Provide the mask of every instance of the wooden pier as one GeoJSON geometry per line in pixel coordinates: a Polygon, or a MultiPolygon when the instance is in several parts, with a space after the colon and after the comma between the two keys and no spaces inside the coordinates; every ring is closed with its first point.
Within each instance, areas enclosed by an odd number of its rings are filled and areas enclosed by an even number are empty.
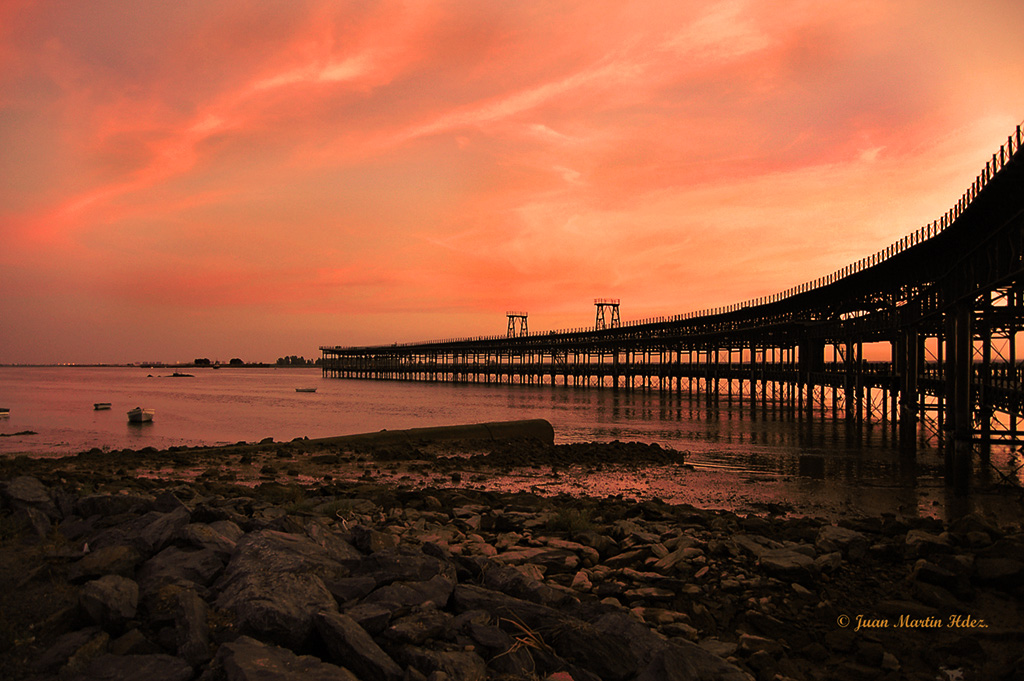
{"type": "MultiPolygon", "coordinates": [[[[947,480],[959,493],[967,490],[975,455],[987,466],[993,445],[1024,445],[1024,367],[1018,359],[1017,336],[1024,324],[1024,164],[1020,125],[952,209],[889,247],[829,275],[770,296],[712,310],[591,328],[365,347],[321,346],[324,376],[336,378],[550,385],[695,392],[714,400],[735,395],[754,404],[784,404],[810,419],[828,414],[861,424],[885,424],[910,456],[927,437],[934,437],[945,454],[947,480]]],[[[1015,470],[998,473],[1015,480],[1015,470]]]]}

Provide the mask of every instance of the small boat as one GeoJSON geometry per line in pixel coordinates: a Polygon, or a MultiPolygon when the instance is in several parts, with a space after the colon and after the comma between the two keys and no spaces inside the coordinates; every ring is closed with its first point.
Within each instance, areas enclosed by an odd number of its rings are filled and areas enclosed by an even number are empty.
{"type": "Polygon", "coordinates": [[[129,423],[135,423],[152,422],[155,410],[151,409],[144,409],[140,407],[137,407],[127,412],[129,423]]]}
{"type": "Polygon", "coordinates": [[[112,404],[108,402],[100,402],[98,403],[94,403],[94,410],[111,410],[112,404]]]}
{"type": "Polygon", "coordinates": [[[315,393],[317,389],[318,388],[312,387],[314,388],[295,388],[296,392],[307,393],[315,393]]]}
{"type": "Polygon", "coordinates": [[[10,414],[10,410],[11,409],[7,408],[0,407],[0,417],[8,417],[10,414]]]}

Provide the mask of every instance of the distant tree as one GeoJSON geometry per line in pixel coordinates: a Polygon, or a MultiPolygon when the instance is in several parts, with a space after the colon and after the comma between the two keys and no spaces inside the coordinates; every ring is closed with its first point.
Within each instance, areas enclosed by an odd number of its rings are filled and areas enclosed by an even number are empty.
{"type": "Polygon", "coordinates": [[[193,363],[197,366],[211,366],[211,360],[207,358],[196,358],[193,363]]]}
{"type": "Polygon", "coordinates": [[[313,360],[308,360],[301,356],[290,355],[290,356],[278,358],[276,364],[280,366],[310,366],[314,364],[313,360]]]}
{"type": "Polygon", "coordinates": [[[239,366],[244,365],[244,361],[239,358],[233,358],[229,361],[229,365],[234,366],[239,366]]]}

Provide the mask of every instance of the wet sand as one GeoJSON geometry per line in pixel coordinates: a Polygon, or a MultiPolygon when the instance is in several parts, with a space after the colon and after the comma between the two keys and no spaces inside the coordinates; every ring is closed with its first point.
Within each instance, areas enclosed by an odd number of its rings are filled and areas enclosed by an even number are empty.
{"type": "MultiPolygon", "coordinates": [[[[454,487],[487,491],[532,492],[548,496],[563,494],[639,501],[658,499],[665,502],[733,512],[817,517],[834,522],[846,517],[876,517],[883,514],[950,520],[977,510],[1005,523],[1019,517],[1017,498],[1004,487],[979,487],[968,499],[955,498],[939,479],[922,479],[911,489],[903,482],[882,483],[750,471],[690,464],[685,453],[641,443],[604,442],[555,445],[535,437],[504,441],[424,437],[431,430],[446,432],[450,427],[281,442],[241,443],[232,446],[102,451],[95,449],[75,457],[55,458],[52,465],[69,470],[90,470],[116,481],[127,476],[178,481],[211,480],[252,486],[266,482],[313,485],[326,481],[369,482],[406,487],[454,487]]],[[[535,421],[508,423],[527,426],[525,434],[536,435],[535,421]]]]}

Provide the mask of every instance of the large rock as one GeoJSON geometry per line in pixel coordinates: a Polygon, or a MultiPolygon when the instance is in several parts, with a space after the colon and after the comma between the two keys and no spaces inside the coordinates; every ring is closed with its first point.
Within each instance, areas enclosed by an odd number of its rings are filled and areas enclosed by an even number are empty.
{"type": "Polygon", "coordinates": [[[133,577],[137,567],[142,560],[141,554],[131,546],[125,545],[112,545],[100,548],[85,554],[78,562],[71,565],[68,571],[68,577],[72,582],[113,574],[128,577],[133,577]]]}
{"type": "Polygon", "coordinates": [[[412,608],[392,620],[387,628],[380,633],[381,638],[388,644],[401,643],[416,645],[423,645],[432,640],[444,640],[449,638],[451,630],[454,625],[453,615],[443,610],[439,610],[428,604],[421,607],[412,608]]]}
{"type": "Polygon", "coordinates": [[[251,533],[238,542],[235,554],[216,586],[221,590],[216,605],[234,614],[238,631],[289,647],[300,647],[313,631],[313,616],[320,611],[337,612],[337,602],[322,580],[342,578],[348,571],[332,558],[329,552],[306,537],[268,530],[251,533]]]}
{"type": "Polygon", "coordinates": [[[57,638],[47,650],[33,660],[31,665],[33,670],[40,673],[53,672],[67,663],[70,658],[79,650],[101,637],[104,646],[109,640],[109,636],[97,626],[87,628],[67,633],[57,638]]]}
{"type": "Polygon", "coordinates": [[[784,545],[779,542],[760,535],[737,534],[728,542],[735,546],[741,551],[758,559],[769,551],[783,549],[784,545]]]}
{"type": "Polygon", "coordinates": [[[392,608],[417,606],[429,603],[438,608],[445,608],[454,587],[454,583],[446,577],[441,575],[436,575],[429,580],[421,582],[396,582],[382,587],[374,591],[364,598],[362,602],[369,603],[391,604],[392,608]]]}
{"type": "Polygon", "coordinates": [[[574,538],[582,544],[592,548],[599,552],[599,556],[606,558],[611,556],[619,551],[618,543],[612,537],[592,531],[586,531],[576,534],[574,538]]]}
{"type": "Polygon", "coordinates": [[[455,582],[455,568],[451,563],[417,549],[405,546],[374,552],[362,558],[357,570],[358,574],[372,576],[380,587],[396,581],[411,582],[426,581],[437,575],[441,575],[455,582]]]}
{"type": "Polygon", "coordinates": [[[402,670],[392,658],[380,648],[371,636],[354,620],[343,614],[331,612],[317,614],[315,621],[316,627],[331,656],[330,660],[347,668],[363,679],[379,679],[383,681],[400,681],[403,676],[402,670]]]}
{"type": "Polygon", "coordinates": [[[556,547],[531,547],[517,546],[509,550],[497,554],[493,559],[498,562],[510,565],[530,564],[541,566],[550,574],[563,573],[574,571],[579,567],[581,561],[578,555],[573,551],[566,548],[556,547]]]}
{"type": "Polygon", "coordinates": [[[183,549],[173,546],[169,546],[145,563],[138,572],[138,579],[144,592],[150,593],[167,584],[193,584],[203,587],[210,585],[224,567],[224,561],[214,549],[183,549]]]}
{"type": "Polygon", "coordinates": [[[605,560],[603,564],[607,567],[614,569],[633,567],[639,568],[643,566],[646,560],[651,554],[651,550],[646,546],[621,552],[605,560]]]}
{"type": "Polygon", "coordinates": [[[178,595],[178,606],[175,616],[175,628],[178,656],[193,666],[197,666],[210,660],[212,656],[210,648],[210,635],[208,621],[208,613],[209,609],[206,603],[192,590],[183,590],[178,595]]]}
{"type": "Polygon", "coordinates": [[[14,514],[18,521],[24,524],[33,531],[31,535],[25,535],[24,539],[30,541],[34,539],[42,542],[51,532],[53,527],[50,516],[45,512],[34,507],[23,507],[16,510],[14,514]]]}
{"type": "Polygon", "coordinates": [[[636,681],[750,681],[746,673],[696,644],[677,638],[667,641],[634,617],[622,611],[611,611],[594,620],[594,626],[606,636],[616,638],[628,642],[629,650],[641,667],[636,681]]]}
{"type": "Polygon", "coordinates": [[[115,516],[131,512],[141,512],[151,510],[153,506],[152,499],[130,494],[98,494],[79,497],[76,504],[78,514],[85,518],[96,516],[105,517],[115,516]]]}
{"type": "Polygon", "coordinates": [[[482,610],[491,614],[514,631],[516,635],[529,637],[532,632],[543,632],[543,639],[562,659],[589,670],[602,679],[609,681],[626,681],[638,672],[638,662],[624,639],[616,635],[608,635],[585,621],[568,615],[554,608],[525,601],[477,586],[461,584],[455,587],[453,598],[457,611],[482,610]]]}
{"type": "Polygon", "coordinates": [[[558,548],[571,551],[580,556],[584,566],[591,567],[597,564],[600,560],[600,553],[596,548],[576,542],[552,537],[545,537],[543,540],[546,545],[551,548],[558,548]]]}
{"type": "Polygon", "coordinates": [[[400,539],[396,535],[360,525],[351,528],[351,535],[353,544],[361,550],[368,553],[375,553],[380,551],[384,551],[396,548],[400,544],[400,539]]]}
{"type": "Polygon", "coordinates": [[[222,556],[227,560],[234,551],[237,541],[244,533],[235,523],[228,521],[218,521],[214,524],[198,523],[191,523],[186,526],[183,533],[184,537],[189,543],[198,548],[211,550],[222,556]]]}
{"type": "Polygon", "coordinates": [[[361,562],[363,555],[350,544],[319,523],[311,523],[306,529],[306,533],[312,541],[324,548],[332,559],[349,568],[354,568],[361,562]]]}
{"type": "Polygon", "coordinates": [[[820,529],[815,540],[815,548],[822,553],[840,551],[847,559],[856,561],[862,558],[867,552],[869,544],[866,536],[860,532],[843,527],[828,524],[820,529]]]}
{"type": "Polygon", "coordinates": [[[189,524],[190,516],[188,509],[184,507],[180,507],[173,511],[164,513],[153,511],[141,516],[124,528],[124,536],[127,541],[145,554],[150,554],[158,552],[177,538],[183,535],[185,527],[189,524]]]}
{"type": "Polygon", "coordinates": [[[36,478],[29,476],[18,476],[5,483],[0,483],[0,495],[11,508],[18,509],[35,509],[42,512],[51,519],[57,519],[59,514],[55,505],[52,500],[48,489],[36,478]]]}
{"type": "Polygon", "coordinates": [[[689,561],[703,555],[703,551],[693,547],[682,547],[668,553],[657,560],[653,565],[653,569],[661,573],[670,573],[678,569],[683,569],[689,565],[689,561]]]}
{"type": "Polygon", "coordinates": [[[781,548],[777,549],[771,549],[762,553],[758,560],[762,569],[770,575],[782,579],[797,581],[807,581],[813,577],[816,570],[815,559],[803,553],[792,548],[781,548]]]}
{"type": "Polygon", "coordinates": [[[128,630],[125,634],[109,642],[107,652],[117,655],[137,655],[160,654],[165,652],[159,645],[151,641],[137,628],[133,628],[128,630]]]}
{"type": "Polygon", "coordinates": [[[934,554],[947,553],[951,550],[951,545],[947,536],[934,534],[918,529],[911,529],[905,537],[905,551],[906,555],[913,558],[928,557],[934,554]]]}
{"type": "Polygon", "coordinates": [[[325,584],[340,604],[344,605],[360,600],[372,592],[378,586],[376,581],[372,576],[367,575],[343,578],[338,580],[325,580],[325,584]]]}
{"type": "Polygon", "coordinates": [[[307,655],[297,655],[289,650],[266,644],[245,635],[233,642],[224,644],[220,647],[216,659],[228,681],[361,681],[348,670],[307,655]]]}
{"type": "Polygon", "coordinates": [[[135,617],[139,600],[139,587],[135,581],[116,575],[108,575],[84,584],[78,601],[94,622],[107,627],[118,627],[135,617]]]}
{"type": "Polygon", "coordinates": [[[514,677],[530,678],[536,670],[536,663],[531,656],[527,647],[497,626],[489,623],[490,617],[486,612],[478,619],[471,619],[466,624],[466,634],[472,639],[479,650],[483,651],[488,660],[488,668],[499,674],[504,674],[514,677]]]}
{"type": "Polygon", "coordinates": [[[489,589],[528,601],[553,606],[563,605],[573,600],[570,596],[536,579],[513,567],[494,563],[489,563],[484,566],[481,575],[483,585],[489,589]]]}
{"type": "Polygon", "coordinates": [[[388,626],[394,613],[392,609],[381,604],[367,603],[362,603],[346,608],[345,614],[350,617],[366,630],[373,635],[378,635],[388,626]]]}
{"type": "Polygon", "coordinates": [[[405,664],[427,674],[432,678],[446,679],[452,681],[484,681],[487,677],[486,663],[479,655],[471,651],[439,651],[410,645],[398,646],[396,656],[405,664]]]}

